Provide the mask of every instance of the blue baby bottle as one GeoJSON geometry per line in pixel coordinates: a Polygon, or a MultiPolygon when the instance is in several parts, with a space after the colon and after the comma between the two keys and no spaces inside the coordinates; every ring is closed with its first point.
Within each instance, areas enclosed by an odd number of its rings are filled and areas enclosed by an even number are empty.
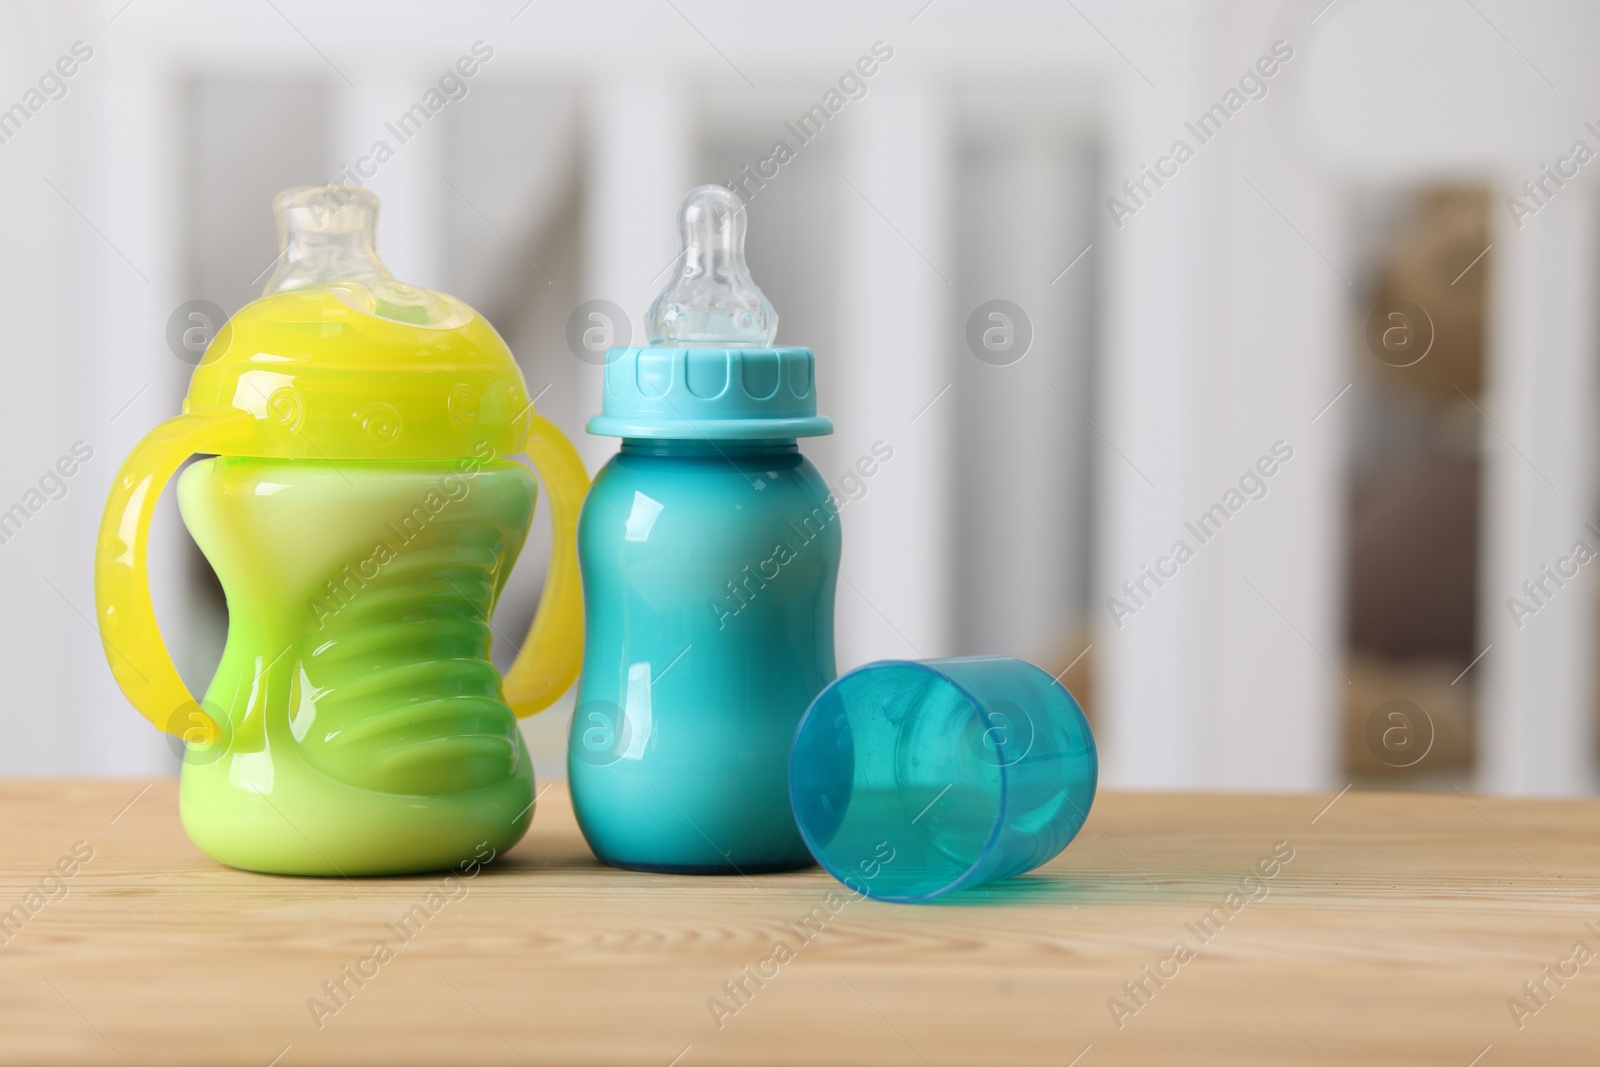
{"type": "Polygon", "coordinates": [[[569,782],[578,821],[596,856],[615,867],[673,873],[746,873],[792,869],[814,863],[792,817],[786,767],[797,725],[813,698],[835,677],[833,614],[841,541],[837,507],[817,469],[798,451],[798,438],[832,433],[831,421],[817,415],[812,351],[773,345],[778,315],[748,273],[744,255],[746,215],[740,199],[720,185],[691,190],[680,207],[681,267],[647,312],[648,347],[610,349],[607,355],[602,412],[588,423],[589,433],[622,438],[620,452],[599,472],[582,510],[578,539],[587,616],[584,665],[569,742],[569,782]]]}

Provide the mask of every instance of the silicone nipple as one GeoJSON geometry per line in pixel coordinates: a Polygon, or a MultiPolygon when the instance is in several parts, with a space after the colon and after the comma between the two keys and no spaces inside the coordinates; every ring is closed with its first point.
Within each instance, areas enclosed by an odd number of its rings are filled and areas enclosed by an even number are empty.
{"type": "Polygon", "coordinates": [[[307,288],[327,288],[350,307],[368,314],[416,325],[445,328],[458,326],[471,318],[471,310],[444,295],[396,280],[379,258],[374,245],[379,199],[373,192],[359,186],[329,185],[291,188],[273,198],[281,250],[279,266],[267,284],[263,296],[307,288]]]}
{"type": "Polygon", "coordinates": [[[679,230],[683,245],[681,269],[653,302],[646,315],[646,334],[651,343],[679,347],[769,347],[774,341],[779,316],[750,275],[743,253],[747,221],[744,205],[732,191],[721,185],[703,185],[688,192],[679,209],[679,230]]]}

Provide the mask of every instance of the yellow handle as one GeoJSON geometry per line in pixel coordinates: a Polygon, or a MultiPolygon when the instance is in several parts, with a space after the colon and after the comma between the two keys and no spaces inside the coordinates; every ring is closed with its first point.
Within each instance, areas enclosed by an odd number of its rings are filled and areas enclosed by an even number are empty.
{"type": "Polygon", "coordinates": [[[161,636],[150,597],[148,579],[148,537],[151,520],[163,487],[184,460],[195,453],[218,452],[252,423],[248,416],[229,419],[185,414],[161,424],[136,446],[118,471],[106,504],[97,540],[95,578],[98,626],[106,656],[116,681],[133,706],[160,729],[198,743],[211,743],[222,735],[218,725],[201,708],[182,681],[161,636]]]}
{"type": "Polygon", "coordinates": [[[577,552],[577,529],[581,506],[590,484],[588,473],[573,445],[554,424],[534,412],[526,451],[545,486],[552,517],[553,545],[541,601],[524,644],[504,680],[504,697],[517,717],[526,717],[551,705],[572,685],[580,672],[583,647],[583,604],[577,552]]]}

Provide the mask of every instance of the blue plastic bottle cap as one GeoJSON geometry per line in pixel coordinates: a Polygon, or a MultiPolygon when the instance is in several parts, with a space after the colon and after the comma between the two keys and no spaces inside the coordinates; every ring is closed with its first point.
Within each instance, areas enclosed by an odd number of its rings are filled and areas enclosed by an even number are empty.
{"type": "Polygon", "coordinates": [[[590,419],[587,430],[596,435],[635,438],[690,440],[775,440],[831,434],[832,421],[817,414],[813,353],[808,348],[675,347],[611,348],[605,368],[602,413],[590,419]]]}
{"type": "Polygon", "coordinates": [[[1023,661],[999,656],[922,661],[879,661],[839,677],[814,700],[798,727],[790,764],[791,801],[803,839],[819,863],[854,891],[886,901],[916,902],[1032,870],[1062,852],[1086,821],[1097,783],[1098,757],[1090,728],[1076,700],[1044,670],[1023,661]]]}

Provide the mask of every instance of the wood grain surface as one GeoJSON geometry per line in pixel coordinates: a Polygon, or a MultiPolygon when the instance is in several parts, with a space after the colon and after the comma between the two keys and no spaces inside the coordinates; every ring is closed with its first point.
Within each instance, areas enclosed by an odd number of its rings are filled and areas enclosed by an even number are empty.
{"type": "Polygon", "coordinates": [[[1600,952],[1600,801],[1530,801],[1385,793],[1285,796],[1102,794],[1080,839],[1043,870],[933,905],[901,906],[846,899],[821,871],[741,878],[649,876],[600,867],[583,843],[560,782],[543,794],[529,838],[474,878],[306,879],[254,875],[221,868],[189,845],[178,821],[174,781],[142,782],[5,782],[0,791],[0,1062],[24,1064],[640,1064],[930,1064],[1161,1064],[1472,1065],[1600,1063],[1600,961],[1575,947],[1600,952]]]}

